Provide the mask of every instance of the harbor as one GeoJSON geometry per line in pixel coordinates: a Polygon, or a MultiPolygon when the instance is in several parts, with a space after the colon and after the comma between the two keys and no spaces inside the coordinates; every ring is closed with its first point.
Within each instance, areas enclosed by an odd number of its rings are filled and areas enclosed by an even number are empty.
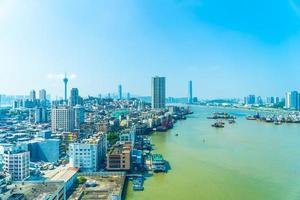
{"type": "Polygon", "coordinates": [[[299,159],[300,149],[298,148],[300,144],[299,124],[293,123],[285,123],[280,126],[271,126],[267,123],[246,120],[247,116],[257,114],[251,111],[215,108],[210,108],[193,106],[194,115],[187,116],[187,121],[180,121],[175,124],[174,128],[166,132],[156,132],[152,134],[151,140],[155,147],[152,153],[159,153],[169,162],[170,168],[167,173],[153,173],[143,184],[144,190],[140,192],[133,191],[131,182],[127,190],[126,200],[175,199],[173,200],[190,199],[196,199],[241,200],[239,199],[251,200],[255,199],[260,200],[270,199],[275,200],[292,200],[299,199],[300,195],[299,186],[300,163],[299,159]],[[237,125],[229,126],[223,129],[215,129],[210,126],[212,121],[206,118],[216,111],[231,113],[237,117],[237,125]],[[175,135],[180,132],[179,136],[175,135]]]}

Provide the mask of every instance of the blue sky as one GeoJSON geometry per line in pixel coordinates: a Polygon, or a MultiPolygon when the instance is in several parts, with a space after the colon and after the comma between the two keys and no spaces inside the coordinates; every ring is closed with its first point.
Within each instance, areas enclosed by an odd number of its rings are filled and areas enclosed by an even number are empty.
{"type": "Polygon", "coordinates": [[[198,0],[120,0],[106,1],[84,0],[54,0],[44,1],[0,0],[0,94],[28,94],[30,89],[46,88],[53,96],[63,96],[63,87],[61,76],[65,71],[71,76],[70,87],[78,87],[82,95],[95,95],[116,91],[118,84],[122,84],[125,91],[141,95],[150,95],[150,76],[159,75],[167,77],[167,96],[186,96],[188,80],[193,80],[195,95],[201,98],[230,97],[241,97],[250,93],[266,96],[282,96],[286,90],[300,90],[300,0],[276,0],[272,1],[254,0],[198,0]]]}

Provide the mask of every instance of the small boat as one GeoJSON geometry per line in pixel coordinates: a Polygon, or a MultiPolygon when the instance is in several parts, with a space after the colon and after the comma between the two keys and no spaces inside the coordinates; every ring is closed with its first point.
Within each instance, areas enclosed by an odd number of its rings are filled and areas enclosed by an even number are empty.
{"type": "Polygon", "coordinates": [[[175,134],[175,136],[178,136],[180,134],[175,134]]]}
{"type": "Polygon", "coordinates": [[[247,116],[246,119],[249,120],[255,120],[257,119],[253,116],[247,116]]]}
{"type": "Polygon", "coordinates": [[[277,125],[281,125],[283,123],[279,121],[275,121],[274,124],[277,125]]]}
{"type": "Polygon", "coordinates": [[[144,181],[144,178],[142,177],[138,177],[134,179],[133,182],[133,190],[136,191],[143,191],[144,189],[143,185],[144,181]]]}
{"type": "Polygon", "coordinates": [[[210,126],[217,128],[224,128],[225,127],[223,122],[217,122],[213,124],[210,126]]]}
{"type": "Polygon", "coordinates": [[[229,120],[228,121],[229,124],[233,124],[237,122],[233,119],[229,120]]]}

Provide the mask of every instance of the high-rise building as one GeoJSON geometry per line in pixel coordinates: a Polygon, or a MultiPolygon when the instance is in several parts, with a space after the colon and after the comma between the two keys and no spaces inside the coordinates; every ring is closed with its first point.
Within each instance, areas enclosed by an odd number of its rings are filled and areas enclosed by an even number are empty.
{"type": "Polygon", "coordinates": [[[127,96],[127,100],[130,100],[130,93],[128,91],[127,96]]]}
{"type": "Polygon", "coordinates": [[[287,92],[286,94],[285,107],[288,109],[293,109],[298,110],[300,109],[299,94],[297,91],[293,91],[291,92],[287,92]]]}
{"type": "Polygon", "coordinates": [[[79,129],[81,124],[84,123],[84,111],[85,111],[83,106],[79,105],[77,105],[74,107],[75,115],[75,128],[78,129],[79,129]]]}
{"type": "Polygon", "coordinates": [[[30,99],[31,101],[35,101],[36,99],[36,94],[35,90],[31,90],[30,93],[30,99]]]}
{"type": "Polygon", "coordinates": [[[255,95],[247,95],[249,96],[245,97],[245,104],[250,105],[255,104],[256,103],[256,99],[255,95]]]}
{"type": "Polygon", "coordinates": [[[189,81],[188,86],[188,103],[191,104],[193,103],[193,99],[192,86],[192,81],[189,81]]]}
{"type": "Polygon", "coordinates": [[[64,100],[67,105],[67,87],[68,79],[65,73],[65,78],[63,79],[64,85],[64,100]]]}
{"type": "Polygon", "coordinates": [[[275,97],[275,104],[279,104],[280,102],[280,98],[279,97],[275,97]]]}
{"type": "Polygon", "coordinates": [[[29,115],[29,121],[32,123],[44,123],[48,122],[48,110],[45,108],[42,107],[38,108],[34,108],[30,110],[29,115]]]}
{"type": "Polygon", "coordinates": [[[118,99],[120,99],[121,101],[122,97],[122,85],[120,85],[122,84],[118,85],[118,99]]]}
{"type": "Polygon", "coordinates": [[[51,118],[52,132],[64,131],[65,132],[70,132],[74,131],[75,127],[75,112],[73,108],[67,107],[55,107],[57,108],[52,108],[51,113],[51,118]]]}
{"type": "Polygon", "coordinates": [[[79,92],[78,88],[73,88],[71,89],[70,102],[70,106],[74,106],[78,104],[79,104],[79,92]]]}
{"type": "Polygon", "coordinates": [[[106,134],[98,133],[91,138],[84,140],[80,142],[74,143],[69,144],[69,148],[70,164],[71,167],[79,168],[81,172],[96,172],[99,168],[101,163],[105,158],[107,149],[106,138],[106,134]]]}
{"type": "Polygon", "coordinates": [[[155,76],[157,77],[152,77],[152,85],[151,83],[152,89],[152,95],[151,93],[152,99],[152,109],[160,109],[165,108],[166,89],[166,82],[165,77],[161,77],[155,76]]]}
{"type": "Polygon", "coordinates": [[[42,101],[46,101],[47,100],[47,96],[46,91],[45,89],[41,89],[39,92],[39,99],[42,101]]]}
{"type": "Polygon", "coordinates": [[[11,175],[13,181],[22,181],[28,178],[29,178],[30,174],[29,169],[30,155],[29,151],[19,150],[21,149],[15,149],[13,148],[9,150],[4,152],[4,168],[3,168],[5,172],[11,175]]]}

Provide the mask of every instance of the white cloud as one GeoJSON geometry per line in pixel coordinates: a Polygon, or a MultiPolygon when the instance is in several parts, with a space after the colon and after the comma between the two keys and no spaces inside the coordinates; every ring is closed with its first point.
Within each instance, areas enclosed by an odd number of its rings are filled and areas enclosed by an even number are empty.
{"type": "MultiPolygon", "coordinates": [[[[62,80],[65,76],[65,74],[59,73],[60,74],[50,73],[48,74],[47,75],[47,79],[54,80],[62,80]]],[[[76,79],[77,77],[78,76],[74,73],[70,73],[72,74],[68,74],[66,75],[68,79],[76,79]]]]}

